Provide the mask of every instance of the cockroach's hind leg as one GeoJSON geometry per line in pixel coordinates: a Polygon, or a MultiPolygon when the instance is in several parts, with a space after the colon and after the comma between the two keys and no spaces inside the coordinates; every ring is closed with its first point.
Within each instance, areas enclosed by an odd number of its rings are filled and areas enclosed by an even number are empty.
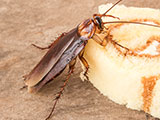
{"type": "MultiPolygon", "coordinates": [[[[37,48],[42,50],[49,49],[50,49],[50,48],[54,43],[54,42],[49,45],[50,46],[45,47],[41,47],[34,44],[30,44],[37,48]]],[[[66,34],[65,32],[61,34],[55,41],[58,40],[66,34]]]]}
{"type": "Polygon", "coordinates": [[[83,74],[88,81],[89,79],[88,75],[87,77],[89,66],[89,65],[85,58],[83,57],[84,51],[84,50],[79,54],[79,58],[85,67],[86,69],[84,73],[83,74]]]}
{"type": "Polygon", "coordinates": [[[69,64],[69,70],[66,80],[64,82],[63,86],[61,86],[61,89],[59,93],[58,91],[56,98],[54,99],[55,101],[50,113],[45,120],[49,120],[53,113],[55,109],[56,105],[58,101],[62,95],[66,85],[67,85],[68,82],[70,77],[73,72],[76,61],[76,59],[73,59],[69,64]]]}

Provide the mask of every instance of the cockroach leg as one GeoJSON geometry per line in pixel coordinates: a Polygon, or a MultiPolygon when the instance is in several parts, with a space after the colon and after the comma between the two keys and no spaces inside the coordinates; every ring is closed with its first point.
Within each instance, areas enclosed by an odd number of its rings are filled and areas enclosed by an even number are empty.
{"type": "Polygon", "coordinates": [[[93,34],[95,35],[91,38],[94,40],[99,44],[101,45],[103,41],[97,34],[93,34]]]}
{"type": "Polygon", "coordinates": [[[101,44],[102,46],[106,46],[108,41],[110,38],[109,37],[111,36],[107,35],[103,38],[103,40],[101,44]]]}
{"type": "Polygon", "coordinates": [[[123,46],[117,42],[113,40],[111,40],[112,42],[122,48],[127,49],[125,50],[129,51],[129,48],[128,48],[124,46],[123,46]]]}
{"type": "Polygon", "coordinates": [[[89,77],[87,75],[89,67],[89,65],[85,58],[83,57],[84,53],[84,49],[79,55],[79,58],[85,67],[86,69],[83,75],[85,76],[88,81],[89,79],[89,77]]]}
{"type": "Polygon", "coordinates": [[[73,72],[76,61],[76,58],[72,60],[69,64],[69,69],[67,77],[65,81],[64,82],[63,86],[61,88],[60,93],[59,91],[57,96],[56,96],[54,104],[50,113],[46,119],[44,120],[49,120],[54,111],[55,108],[58,101],[62,95],[66,85],[67,85],[68,82],[70,77],[73,72]]]}
{"type": "Polygon", "coordinates": [[[105,37],[104,41],[105,39],[105,41],[109,41],[114,44],[119,46],[120,47],[124,49],[126,49],[126,51],[130,51],[130,49],[118,43],[116,40],[112,40],[112,38],[113,36],[109,34],[105,37]]]}
{"type": "Polygon", "coordinates": [[[107,42],[106,38],[101,39],[96,33],[92,38],[94,40],[99,44],[102,46],[106,46],[107,42]]]}
{"type": "MultiPolygon", "coordinates": [[[[54,43],[54,42],[49,45],[50,46],[45,47],[41,47],[34,44],[32,44],[33,46],[39,49],[43,50],[51,48],[51,47],[54,43]]],[[[62,33],[55,41],[59,40],[59,39],[65,35],[67,33],[62,33]]]]}
{"type": "Polygon", "coordinates": [[[126,53],[125,51],[124,56],[125,56],[129,53],[127,52],[131,52],[130,49],[120,44],[114,40],[111,40],[111,42],[126,50],[126,53]]]}
{"type": "Polygon", "coordinates": [[[126,50],[126,54],[125,52],[124,55],[125,57],[130,50],[131,53],[130,49],[120,44],[115,40],[112,40],[112,36],[111,35],[107,35],[103,40],[101,45],[104,46],[106,46],[107,42],[109,41],[114,44],[117,45],[122,48],[126,50]]]}
{"type": "Polygon", "coordinates": [[[129,50],[130,49],[121,45],[115,41],[114,42],[115,44],[127,50],[128,52],[129,50]]]}

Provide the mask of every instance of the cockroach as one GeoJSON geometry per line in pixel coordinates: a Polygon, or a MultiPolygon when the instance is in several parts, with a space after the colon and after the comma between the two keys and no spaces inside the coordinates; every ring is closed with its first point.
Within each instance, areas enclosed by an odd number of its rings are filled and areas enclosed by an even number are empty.
{"type": "Polygon", "coordinates": [[[60,91],[55,99],[55,102],[51,111],[46,120],[48,120],[51,116],[59,99],[60,98],[69,79],[74,70],[74,67],[76,62],[76,58],[79,57],[79,58],[86,68],[86,70],[84,74],[88,80],[87,73],[89,66],[87,62],[83,56],[84,50],[85,47],[87,43],[91,38],[96,41],[99,45],[105,46],[105,39],[103,40],[98,37],[97,33],[101,33],[104,29],[108,30],[107,29],[104,25],[104,24],[117,23],[128,23],[141,24],[153,26],[157,27],[156,25],[152,25],[144,23],[133,22],[125,21],[104,22],[102,21],[102,17],[110,17],[118,19],[120,18],[111,15],[107,15],[105,14],[109,11],[122,0],[119,0],[110,8],[104,13],[102,14],[94,14],[92,18],[86,20],[81,23],[75,28],[66,33],[62,33],[52,44],[45,48],[42,48],[38,46],[34,45],[34,46],[39,48],[42,49],[49,49],[48,51],[40,61],[34,68],[26,77],[25,75],[25,83],[27,87],[28,85],[28,90],[31,92],[36,92],[46,84],[58,76],[63,72],[67,65],[69,65],[69,69],[68,74],[63,86],[62,86],[60,91]]]}

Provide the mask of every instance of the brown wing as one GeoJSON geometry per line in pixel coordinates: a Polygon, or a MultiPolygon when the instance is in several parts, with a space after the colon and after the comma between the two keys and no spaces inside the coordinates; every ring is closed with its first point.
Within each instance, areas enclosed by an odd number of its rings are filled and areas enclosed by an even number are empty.
{"type": "Polygon", "coordinates": [[[63,54],[58,61],[51,69],[46,75],[39,83],[34,86],[28,88],[30,89],[27,89],[31,92],[36,92],[47,83],[51,80],[59,75],[71,61],[77,57],[80,52],[84,47],[85,46],[84,42],[81,38],[76,35],[75,34],[75,38],[74,40],[71,44],[63,54]]]}
{"type": "Polygon", "coordinates": [[[35,86],[36,84],[42,80],[42,79],[51,69],[57,62],[64,52],[69,46],[73,41],[74,39],[75,34],[77,34],[77,28],[74,29],[69,32],[64,36],[54,42],[54,43],[49,50],[41,60],[29,74],[26,78],[25,81],[25,83],[26,85],[32,87],[30,86],[35,86]]]}

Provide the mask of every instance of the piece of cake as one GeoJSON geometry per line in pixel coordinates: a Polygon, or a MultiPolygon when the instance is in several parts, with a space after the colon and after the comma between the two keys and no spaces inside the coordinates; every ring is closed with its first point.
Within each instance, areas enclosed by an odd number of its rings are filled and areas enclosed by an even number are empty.
{"type": "MultiPolygon", "coordinates": [[[[107,39],[107,44],[105,47],[98,44],[93,40],[90,40],[85,48],[84,56],[87,61],[89,65],[88,77],[90,82],[104,95],[115,102],[127,106],[125,107],[137,110],[142,110],[150,114],[155,117],[160,118],[160,28],[150,26],[133,24],[118,23],[120,24],[107,24],[106,27],[110,28],[107,32],[106,36],[98,35],[103,39],[107,39]]],[[[147,8],[143,8],[127,7],[123,5],[118,5],[106,14],[109,14],[118,17],[122,20],[129,21],[134,21],[160,25],[160,11],[155,9],[147,8]]],[[[102,5],[99,7],[99,11],[102,15],[105,11],[113,5],[111,3],[106,5],[102,5]]],[[[117,19],[107,17],[102,19],[104,22],[113,21],[117,21],[117,19]]],[[[84,75],[80,77],[84,80],[84,75]]]]}

